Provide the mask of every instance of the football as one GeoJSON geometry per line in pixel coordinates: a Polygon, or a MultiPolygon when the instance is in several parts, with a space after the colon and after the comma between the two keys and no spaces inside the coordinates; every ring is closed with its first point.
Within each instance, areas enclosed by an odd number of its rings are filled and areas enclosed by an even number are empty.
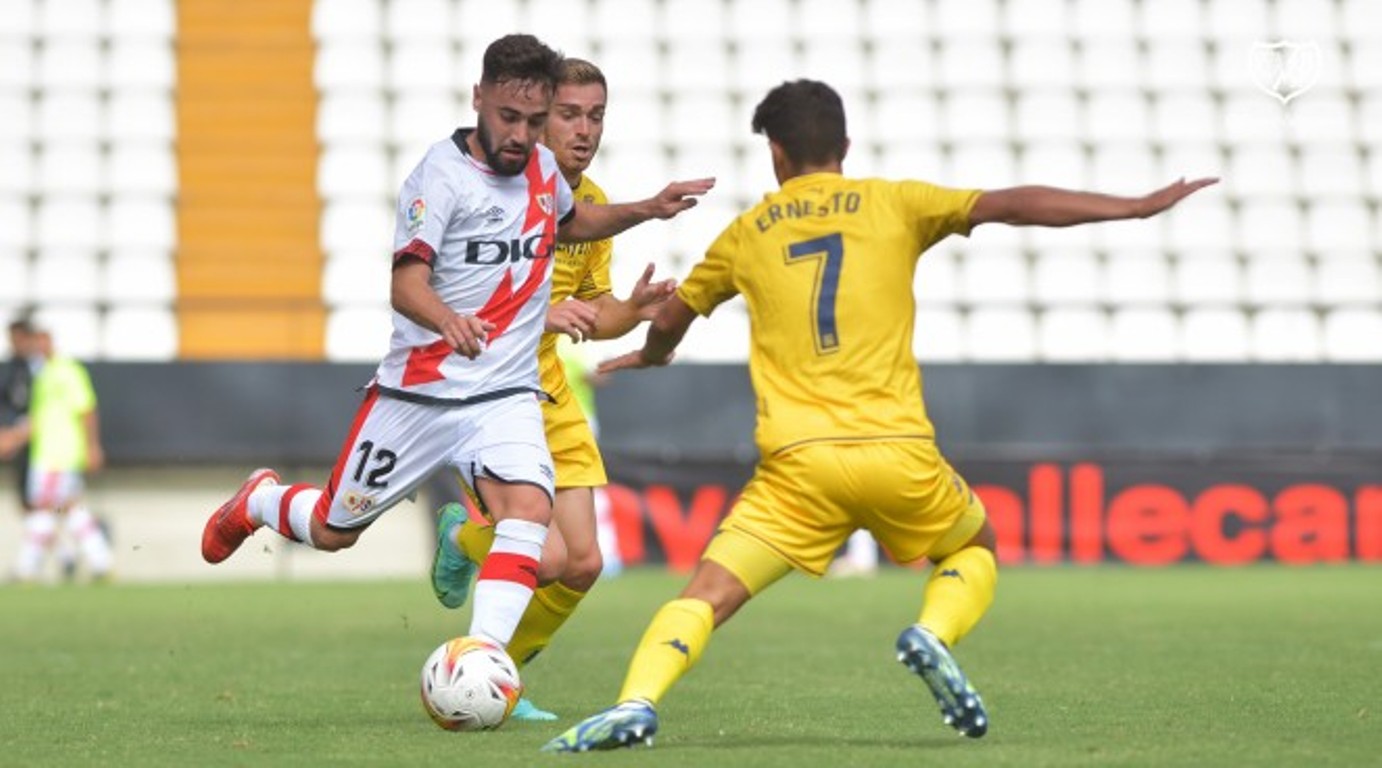
{"type": "Polygon", "coordinates": [[[512,712],[522,692],[522,685],[515,665],[503,648],[487,640],[474,637],[458,637],[445,642],[429,656],[421,671],[420,690],[422,702],[429,715],[442,728],[454,731],[469,731],[494,729],[502,725],[512,712]]]}

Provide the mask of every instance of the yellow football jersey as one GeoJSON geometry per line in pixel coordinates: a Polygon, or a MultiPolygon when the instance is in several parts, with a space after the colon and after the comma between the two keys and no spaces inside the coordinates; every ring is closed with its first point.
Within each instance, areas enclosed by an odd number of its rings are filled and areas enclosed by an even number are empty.
{"type": "MultiPolygon", "coordinates": [[[[612,237],[603,240],[580,243],[558,243],[552,277],[551,305],[555,305],[569,298],[589,300],[612,292],[610,274],[613,243],[612,237]]],[[[545,333],[541,340],[538,354],[542,389],[550,395],[559,399],[566,396],[568,386],[563,364],[557,352],[558,334],[545,333]]],[[[583,176],[573,190],[574,198],[585,203],[603,205],[608,203],[605,193],[589,176],[583,176]]]]}
{"type": "Polygon", "coordinates": [[[968,215],[981,192],[943,188],[922,182],[847,178],[830,172],[795,177],[726,227],[677,292],[695,312],[707,316],[716,306],[737,294],[745,296],[751,325],[750,370],[758,407],[756,441],[763,456],[806,442],[933,437],[934,432],[921,401],[921,376],[912,351],[915,305],[912,291],[915,266],[922,251],[951,234],[969,234],[968,215]]]}

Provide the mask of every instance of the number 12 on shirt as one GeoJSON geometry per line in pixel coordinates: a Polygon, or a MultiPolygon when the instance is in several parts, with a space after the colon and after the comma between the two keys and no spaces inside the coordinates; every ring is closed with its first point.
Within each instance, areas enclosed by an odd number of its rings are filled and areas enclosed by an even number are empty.
{"type": "Polygon", "coordinates": [[[795,243],[788,247],[787,261],[789,266],[821,258],[824,262],[817,267],[816,276],[812,291],[815,310],[814,340],[817,354],[830,354],[838,350],[839,344],[836,323],[836,299],[844,252],[842,235],[838,232],[795,243]]]}

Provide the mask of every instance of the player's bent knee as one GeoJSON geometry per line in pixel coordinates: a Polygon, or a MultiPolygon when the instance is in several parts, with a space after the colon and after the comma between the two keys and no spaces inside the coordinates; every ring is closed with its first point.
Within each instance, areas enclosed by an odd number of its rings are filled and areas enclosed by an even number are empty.
{"type": "Polygon", "coordinates": [[[603,558],[598,548],[592,548],[587,552],[571,556],[563,573],[561,579],[565,585],[575,590],[583,592],[588,591],[596,582],[603,571],[604,565],[603,558]]]}
{"type": "Polygon", "coordinates": [[[312,544],[315,549],[328,552],[333,552],[352,547],[360,537],[361,530],[344,530],[332,528],[319,524],[314,520],[312,526],[312,544]]]}

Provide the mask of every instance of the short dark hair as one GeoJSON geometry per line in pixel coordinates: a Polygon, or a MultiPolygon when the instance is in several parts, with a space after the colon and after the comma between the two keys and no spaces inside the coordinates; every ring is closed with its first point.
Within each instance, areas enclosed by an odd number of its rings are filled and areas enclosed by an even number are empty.
{"type": "Polygon", "coordinates": [[[562,85],[581,85],[598,84],[607,91],[608,87],[605,76],[598,66],[587,60],[574,57],[565,57],[562,63],[558,83],[562,85]]]}
{"type": "Polygon", "coordinates": [[[791,161],[798,164],[821,164],[843,159],[847,144],[846,121],[842,99],[830,86],[820,81],[800,79],[784,83],[772,89],[756,107],[751,123],[753,132],[765,134],[770,140],[781,146],[791,161]]]}
{"type": "Polygon", "coordinates": [[[37,325],[35,324],[32,310],[25,310],[20,313],[11,320],[8,325],[8,329],[11,333],[30,334],[36,333],[38,329],[37,325]]]}
{"type": "Polygon", "coordinates": [[[545,86],[549,90],[554,90],[561,74],[562,54],[552,49],[531,34],[510,34],[495,40],[486,49],[483,58],[481,82],[488,84],[499,84],[509,81],[529,82],[545,86]]]}

